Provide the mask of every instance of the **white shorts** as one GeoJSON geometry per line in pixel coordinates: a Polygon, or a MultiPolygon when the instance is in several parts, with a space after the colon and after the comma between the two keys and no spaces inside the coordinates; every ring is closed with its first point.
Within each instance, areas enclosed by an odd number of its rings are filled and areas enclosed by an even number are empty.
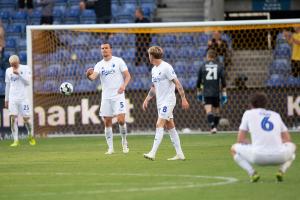
{"type": "Polygon", "coordinates": [[[103,99],[101,103],[99,115],[103,117],[111,117],[115,116],[119,114],[126,113],[126,103],[125,96],[124,96],[113,99],[103,99]]]}
{"type": "Polygon", "coordinates": [[[272,150],[272,151],[265,152],[257,149],[250,144],[242,144],[238,143],[233,145],[233,150],[249,162],[254,164],[261,165],[277,165],[285,163],[287,161],[292,159],[295,153],[296,148],[295,144],[289,142],[287,143],[282,144],[281,148],[276,151],[272,150]]]}
{"type": "Polygon", "coordinates": [[[8,106],[9,114],[12,115],[20,115],[24,117],[29,117],[31,114],[31,109],[28,100],[17,100],[15,101],[9,101],[8,106]]]}
{"type": "Polygon", "coordinates": [[[158,107],[158,117],[162,119],[168,120],[173,119],[173,112],[175,105],[173,104],[169,104],[171,105],[164,105],[160,107],[158,107]]]}

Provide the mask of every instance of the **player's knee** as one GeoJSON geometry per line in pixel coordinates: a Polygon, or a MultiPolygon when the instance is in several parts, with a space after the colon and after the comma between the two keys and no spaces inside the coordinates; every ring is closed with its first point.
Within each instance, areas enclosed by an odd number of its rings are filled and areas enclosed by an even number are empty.
{"type": "Polygon", "coordinates": [[[230,151],[233,156],[236,154],[236,149],[235,151],[236,147],[236,144],[233,144],[231,147],[230,151]]]}
{"type": "Polygon", "coordinates": [[[110,118],[104,118],[104,123],[105,127],[111,127],[112,125],[112,119],[110,118]]]}
{"type": "Polygon", "coordinates": [[[28,117],[23,117],[24,123],[29,123],[30,118],[28,117]]]}

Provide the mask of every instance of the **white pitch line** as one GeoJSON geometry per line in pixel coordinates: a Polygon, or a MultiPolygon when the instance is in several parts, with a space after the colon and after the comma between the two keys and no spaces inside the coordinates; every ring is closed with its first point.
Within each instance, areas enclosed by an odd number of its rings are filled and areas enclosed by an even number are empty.
{"type": "MultiPolygon", "coordinates": [[[[187,185],[176,184],[167,186],[145,187],[135,187],[124,189],[108,189],[84,191],[80,191],[58,192],[49,192],[37,193],[23,194],[17,195],[23,197],[44,196],[67,195],[81,195],[109,193],[133,192],[139,192],[143,191],[145,192],[150,191],[171,190],[178,189],[182,189],[199,188],[216,186],[230,184],[232,184],[238,181],[238,179],[232,177],[214,176],[189,175],[185,175],[163,174],[155,174],[157,175],[150,174],[146,174],[124,173],[126,174],[118,173],[105,174],[95,173],[78,173],[60,172],[44,173],[28,172],[26,173],[4,173],[11,175],[24,175],[28,176],[35,175],[45,175],[67,176],[71,175],[88,176],[132,176],[154,177],[152,176],[159,177],[163,176],[166,177],[178,177],[182,178],[205,179],[210,179],[221,180],[221,181],[210,183],[189,184],[187,185]]],[[[0,197],[7,198],[11,197],[8,195],[1,195],[0,193],[0,197]]]]}

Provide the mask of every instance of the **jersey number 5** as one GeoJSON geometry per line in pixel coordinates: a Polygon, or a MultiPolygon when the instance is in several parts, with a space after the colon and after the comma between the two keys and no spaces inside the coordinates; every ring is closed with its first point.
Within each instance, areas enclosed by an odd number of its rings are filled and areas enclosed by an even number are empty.
{"type": "Polygon", "coordinates": [[[217,67],[212,67],[214,68],[206,68],[207,73],[208,72],[206,76],[206,80],[217,80],[217,67]]]}
{"type": "Polygon", "coordinates": [[[270,120],[269,122],[269,117],[264,117],[261,122],[261,126],[263,130],[268,131],[272,131],[274,127],[274,125],[270,120]]]}

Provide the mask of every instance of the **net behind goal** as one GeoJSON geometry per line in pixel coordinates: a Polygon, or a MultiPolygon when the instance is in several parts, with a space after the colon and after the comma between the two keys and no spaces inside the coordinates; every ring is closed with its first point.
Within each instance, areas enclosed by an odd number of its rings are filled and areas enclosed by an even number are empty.
{"type": "Polygon", "coordinates": [[[162,46],[165,53],[164,60],[172,64],[185,89],[191,106],[190,111],[186,112],[182,111],[179,104],[175,107],[175,121],[179,129],[208,130],[205,114],[202,106],[196,100],[196,85],[198,69],[205,60],[205,55],[208,47],[211,43],[215,44],[219,55],[218,59],[224,63],[227,77],[229,103],[222,108],[221,114],[222,118],[220,130],[237,130],[242,114],[248,107],[248,98],[254,91],[266,91],[271,100],[270,108],[282,114],[285,122],[291,127],[296,126],[300,110],[297,97],[300,93],[300,78],[292,76],[291,69],[291,60],[292,48],[285,38],[283,31],[294,34],[294,29],[300,26],[300,20],[271,20],[269,21],[248,21],[224,22],[139,24],[105,25],[91,25],[41,26],[28,26],[27,35],[29,45],[28,54],[28,60],[33,70],[33,88],[34,126],[36,134],[52,134],[61,133],[90,134],[103,132],[103,124],[98,115],[101,92],[101,86],[99,81],[92,82],[86,79],[85,74],[86,69],[93,66],[101,59],[100,46],[103,41],[110,41],[113,48],[113,55],[122,57],[127,64],[133,80],[129,85],[126,93],[128,112],[126,119],[130,131],[140,132],[154,129],[157,115],[155,101],[151,103],[149,111],[145,113],[141,109],[142,103],[151,85],[151,66],[148,61],[147,50],[148,46],[157,45],[162,46]],[[59,94],[59,85],[66,80],[74,85],[74,93],[70,96],[63,96],[59,94]],[[219,35],[226,46],[218,46],[214,38],[219,35]]]}

